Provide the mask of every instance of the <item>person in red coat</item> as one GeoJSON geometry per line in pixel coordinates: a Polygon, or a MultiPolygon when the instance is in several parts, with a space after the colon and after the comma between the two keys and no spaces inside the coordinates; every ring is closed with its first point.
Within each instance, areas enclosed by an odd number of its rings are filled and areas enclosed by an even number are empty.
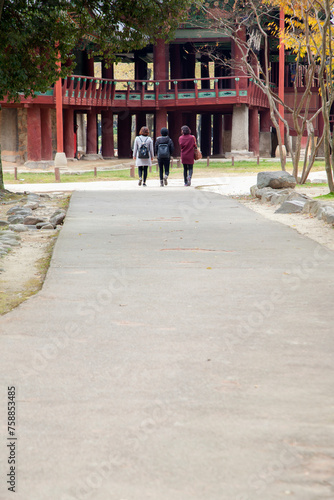
{"type": "Polygon", "coordinates": [[[194,150],[196,146],[196,141],[195,137],[191,133],[191,129],[185,125],[181,127],[182,134],[179,138],[179,142],[181,149],[181,161],[183,165],[184,175],[184,186],[191,186],[191,179],[193,174],[194,156],[194,150]]]}

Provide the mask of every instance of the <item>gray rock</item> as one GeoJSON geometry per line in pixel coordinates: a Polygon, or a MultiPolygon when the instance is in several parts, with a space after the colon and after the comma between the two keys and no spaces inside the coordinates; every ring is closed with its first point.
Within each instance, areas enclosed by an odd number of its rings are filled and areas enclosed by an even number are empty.
{"type": "Polygon", "coordinates": [[[54,226],[50,223],[48,223],[44,225],[41,228],[41,230],[54,230],[54,226]]]}
{"type": "Polygon", "coordinates": [[[256,197],[256,193],[258,189],[257,185],[252,185],[254,186],[251,186],[250,190],[250,194],[255,198],[256,197]]]}
{"type": "Polygon", "coordinates": [[[307,201],[297,200],[287,200],[274,212],[276,213],[280,213],[284,214],[291,213],[298,213],[302,212],[304,206],[306,202],[307,201]]]}
{"type": "Polygon", "coordinates": [[[34,202],[36,201],[30,201],[24,205],[24,208],[28,209],[35,210],[39,207],[39,203],[38,201],[34,202]]]}
{"type": "Polygon", "coordinates": [[[0,226],[3,227],[8,225],[8,221],[2,220],[0,220],[0,226]]]}
{"type": "Polygon", "coordinates": [[[46,220],[44,218],[32,216],[27,216],[29,217],[25,217],[23,223],[26,225],[34,226],[38,223],[42,222],[46,222],[46,220]]]}
{"type": "Polygon", "coordinates": [[[259,187],[255,192],[255,196],[260,199],[261,199],[263,195],[267,193],[271,193],[272,192],[272,188],[268,187],[264,188],[259,189],[259,187]]]}
{"type": "Polygon", "coordinates": [[[326,222],[332,224],[334,223],[334,208],[331,206],[327,206],[329,205],[325,206],[322,206],[317,216],[320,220],[320,218],[326,222]]]}
{"type": "Polygon", "coordinates": [[[50,223],[54,226],[56,226],[63,223],[64,220],[66,215],[65,211],[56,211],[50,218],[50,223]]]}
{"type": "Polygon", "coordinates": [[[27,216],[32,214],[32,210],[29,208],[25,208],[22,206],[16,206],[14,207],[13,207],[7,211],[7,215],[23,215],[27,216]]]}
{"type": "Polygon", "coordinates": [[[271,199],[271,202],[273,205],[277,205],[282,203],[287,199],[288,199],[292,191],[291,189],[283,189],[279,190],[274,190],[274,195],[271,199]]]}
{"type": "Polygon", "coordinates": [[[9,224],[9,229],[16,232],[24,232],[29,230],[27,226],[23,224],[11,224],[10,226],[9,224]]]}
{"type": "Polygon", "coordinates": [[[316,215],[321,205],[319,202],[319,201],[312,199],[308,199],[305,204],[303,209],[303,213],[309,213],[313,215],[316,215]]]}
{"type": "Polygon", "coordinates": [[[296,179],[292,175],[287,172],[283,171],[277,171],[273,172],[259,172],[257,176],[257,185],[259,189],[265,188],[266,187],[270,187],[274,189],[290,188],[294,188],[296,185],[296,179]]]}
{"type": "Polygon", "coordinates": [[[51,223],[47,221],[43,221],[45,222],[40,222],[36,224],[36,228],[39,229],[41,229],[43,226],[48,225],[51,223]]]}
{"type": "Polygon", "coordinates": [[[11,224],[19,224],[24,222],[25,216],[23,215],[10,215],[8,218],[8,222],[11,224]]]}

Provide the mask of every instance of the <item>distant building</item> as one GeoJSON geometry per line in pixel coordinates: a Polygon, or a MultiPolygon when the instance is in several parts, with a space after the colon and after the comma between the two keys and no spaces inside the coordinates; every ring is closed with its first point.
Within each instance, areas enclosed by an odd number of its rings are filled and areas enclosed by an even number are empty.
{"type": "MultiPolygon", "coordinates": [[[[214,47],[215,54],[238,61],[240,55],[237,45],[223,33],[205,28],[194,28],[184,23],[176,32],[172,43],[166,44],[161,40],[154,46],[148,46],[142,50],[119,55],[133,70],[133,79],[123,82],[115,79],[115,65],[107,69],[103,60],[94,61],[85,49],[76,53],[77,66],[74,75],[58,83],[46,93],[14,103],[2,102],[0,114],[0,135],[3,159],[18,162],[28,162],[53,161],[56,153],[65,153],[67,160],[84,155],[89,158],[113,158],[116,152],[119,157],[130,158],[133,138],[142,125],[148,124],[155,136],[159,135],[161,127],[167,126],[176,146],[175,156],[179,155],[177,139],[182,125],[187,124],[198,139],[203,156],[227,157],[233,155],[271,157],[275,148],[275,138],[266,97],[249,77],[243,73],[241,66],[232,72],[217,62],[213,62],[198,50],[204,45],[214,47]]],[[[286,58],[285,71],[285,100],[293,99],[292,87],[295,77],[303,87],[303,74],[296,75],[293,63],[286,58]]],[[[277,43],[272,46],[270,54],[272,84],[277,86],[279,80],[277,43]]],[[[319,107],[319,94],[313,93],[310,112],[319,107]]],[[[322,132],[321,115],[315,126],[317,136],[322,132]]],[[[265,57],[260,49],[258,59],[265,57]]]]}

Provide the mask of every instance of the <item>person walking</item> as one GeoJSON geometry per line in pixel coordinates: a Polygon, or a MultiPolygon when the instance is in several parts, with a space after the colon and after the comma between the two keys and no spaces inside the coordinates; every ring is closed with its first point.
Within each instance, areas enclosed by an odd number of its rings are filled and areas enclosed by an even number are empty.
{"type": "Polygon", "coordinates": [[[133,159],[136,160],[136,166],[138,167],[139,183],[138,181],[139,186],[146,186],[147,175],[148,167],[152,165],[152,161],[154,158],[153,141],[149,135],[149,128],[145,126],[140,129],[139,134],[135,139],[134,144],[133,155],[133,159]]]}
{"type": "Polygon", "coordinates": [[[160,184],[161,187],[168,184],[168,180],[170,164],[170,159],[173,153],[174,149],[174,145],[172,139],[169,137],[167,128],[163,127],[161,130],[161,135],[156,139],[155,146],[155,155],[157,156],[159,168],[160,184]]]}
{"type": "Polygon", "coordinates": [[[181,132],[182,134],[179,138],[179,142],[181,149],[181,161],[183,165],[184,181],[184,186],[190,186],[193,173],[194,157],[194,150],[197,146],[195,137],[191,133],[190,129],[187,125],[181,126],[181,132]]]}

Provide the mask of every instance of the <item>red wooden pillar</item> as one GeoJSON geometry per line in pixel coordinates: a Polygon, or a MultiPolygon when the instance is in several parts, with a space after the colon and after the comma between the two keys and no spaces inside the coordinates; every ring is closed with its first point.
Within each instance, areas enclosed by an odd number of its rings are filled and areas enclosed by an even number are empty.
{"type": "Polygon", "coordinates": [[[174,111],[176,112],[171,112],[168,114],[169,134],[171,138],[173,141],[175,150],[173,156],[175,157],[180,156],[180,147],[178,141],[178,140],[181,135],[181,127],[184,125],[182,117],[182,113],[179,111],[174,111]]]}
{"type": "Polygon", "coordinates": [[[74,150],[74,112],[73,108],[69,108],[64,110],[63,116],[64,124],[64,151],[67,158],[74,158],[75,151],[74,150]]]}
{"type": "MultiPolygon", "coordinates": [[[[235,63],[234,72],[234,76],[240,78],[239,89],[246,89],[248,85],[248,81],[245,77],[247,73],[246,73],[244,64],[242,60],[243,56],[243,52],[242,47],[237,44],[237,43],[232,41],[232,58],[234,58],[235,63]]],[[[247,28],[243,27],[238,30],[237,35],[240,41],[241,45],[246,42],[246,29],[247,28]]]]}
{"type": "Polygon", "coordinates": [[[102,127],[102,154],[103,158],[112,158],[114,155],[114,145],[113,122],[113,113],[111,110],[101,111],[102,127]]]}
{"type": "Polygon", "coordinates": [[[154,47],[153,51],[154,61],[154,79],[160,82],[159,92],[164,94],[167,90],[167,82],[161,82],[168,79],[168,62],[169,56],[168,45],[161,39],[159,39],[154,47]]]}
{"type": "Polygon", "coordinates": [[[204,157],[211,156],[211,114],[207,113],[203,113],[201,116],[200,141],[201,150],[202,154],[204,157]]]}
{"type": "MultiPolygon", "coordinates": [[[[279,58],[279,97],[284,103],[284,87],[285,83],[284,79],[285,69],[285,48],[283,43],[282,38],[284,31],[285,24],[284,23],[284,11],[285,10],[281,9],[280,14],[280,35],[279,58]]],[[[282,141],[284,145],[284,128],[285,130],[284,124],[282,120],[280,120],[279,125],[282,141]]],[[[283,119],[284,117],[284,109],[283,105],[279,104],[279,112],[283,119]]]]}
{"type": "Polygon", "coordinates": [[[62,93],[62,80],[60,79],[59,78],[55,85],[56,97],[56,112],[57,134],[57,153],[63,153],[64,151],[63,140],[63,116],[62,93]]]}
{"type": "Polygon", "coordinates": [[[102,61],[102,78],[105,79],[114,79],[114,71],[112,63],[107,69],[105,62],[103,61],[102,61]]]}
{"type": "Polygon", "coordinates": [[[144,126],[146,126],[146,113],[145,111],[141,111],[141,112],[136,113],[136,133],[138,136],[140,129],[144,126]]]}
{"type": "Polygon", "coordinates": [[[253,107],[249,109],[249,150],[253,152],[256,157],[259,153],[259,116],[258,109],[257,107],[253,107]]]}
{"type": "Polygon", "coordinates": [[[224,117],[224,141],[223,139],[225,153],[227,152],[231,152],[231,148],[232,128],[232,115],[230,114],[225,114],[224,117]]]}
{"type": "Polygon", "coordinates": [[[131,149],[131,127],[132,123],[131,114],[127,111],[118,114],[118,158],[131,158],[132,154],[131,149]]]}
{"type": "Polygon", "coordinates": [[[27,151],[28,161],[41,161],[42,157],[42,146],[41,123],[41,116],[40,107],[36,106],[32,106],[27,109],[27,151]]]}
{"type": "Polygon", "coordinates": [[[94,77],[94,58],[93,56],[89,57],[90,55],[89,53],[87,59],[86,63],[86,67],[87,75],[86,76],[94,77]]]}
{"type": "Polygon", "coordinates": [[[213,119],[213,154],[221,156],[224,152],[223,141],[223,125],[222,114],[214,114],[213,119]]]}
{"type": "Polygon", "coordinates": [[[97,153],[97,114],[95,110],[91,110],[87,112],[87,139],[86,154],[91,154],[96,155],[97,153]]]}
{"type": "Polygon", "coordinates": [[[271,122],[270,111],[268,108],[260,113],[260,131],[263,132],[270,132],[271,122]]]}
{"type": "Polygon", "coordinates": [[[162,135],[160,133],[162,127],[167,127],[167,112],[165,108],[160,109],[162,108],[156,110],[155,117],[155,140],[158,136],[162,135]]]}
{"type": "Polygon", "coordinates": [[[53,154],[52,145],[52,131],[51,108],[41,108],[41,156],[42,160],[46,160],[47,161],[52,160],[52,152],[53,154]]]}
{"type": "Polygon", "coordinates": [[[180,45],[176,44],[172,44],[174,45],[170,45],[170,66],[171,78],[173,81],[177,81],[182,78],[181,77],[181,62],[180,45]]]}

